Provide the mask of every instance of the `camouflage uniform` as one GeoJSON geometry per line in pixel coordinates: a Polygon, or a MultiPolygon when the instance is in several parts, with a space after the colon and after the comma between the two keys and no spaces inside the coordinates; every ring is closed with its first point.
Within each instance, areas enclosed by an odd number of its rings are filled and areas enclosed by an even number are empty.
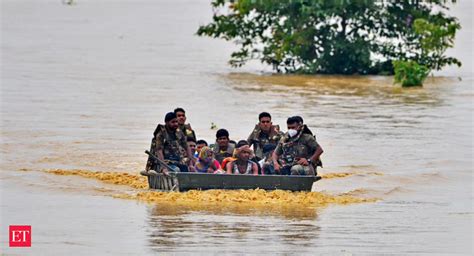
{"type": "Polygon", "coordinates": [[[179,130],[181,130],[186,137],[187,138],[192,138],[195,142],[196,140],[196,136],[194,130],[192,129],[190,124],[179,125],[179,130]]]}
{"type": "MultiPolygon", "coordinates": [[[[165,161],[169,164],[178,165],[186,165],[186,154],[187,144],[185,135],[178,129],[174,132],[169,132],[164,125],[159,125],[156,129],[154,134],[155,136],[152,140],[150,149],[150,153],[156,156],[158,151],[162,150],[165,161]]],[[[158,165],[149,157],[146,168],[147,171],[151,169],[156,170],[158,165]]]]}
{"type": "MultiPolygon", "coordinates": [[[[213,148],[214,155],[216,160],[221,164],[224,159],[228,157],[232,157],[233,156],[233,152],[235,148],[234,144],[230,143],[229,142],[227,149],[228,150],[222,151],[220,150],[218,144],[214,144],[212,150],[213,148]]],[[[224,166],[223,168],[225,168],[224,166]]]]}
{"type": "Polygon", "coordinates": [[[291,138],[286,134],[282,137],[275,151],[280,157],[279,160],[282,166],[282,174],[303,175],[311,175],[316,174],[316,167],[313,162],[308,166],[303,166],[296,163],[301,158],[309,159],[314,153],[319,146],[314,136],[307,133],[301,133],[294,138],[291,138]]]}
{"type": "Polygon", "coordinates": [[[249,136],[247,140],[250,146],[254,145],[253,146],[255,155],[258,159],[264,159],[263,148],[266,144],[272,144],[277,145],[279,141],[283,135],[283,133],[279,131],[279,126],[273,125],[270,130],[269,134],[262,132],[262,131],[258,124],[257,124],[252,132],[249,136]]]}

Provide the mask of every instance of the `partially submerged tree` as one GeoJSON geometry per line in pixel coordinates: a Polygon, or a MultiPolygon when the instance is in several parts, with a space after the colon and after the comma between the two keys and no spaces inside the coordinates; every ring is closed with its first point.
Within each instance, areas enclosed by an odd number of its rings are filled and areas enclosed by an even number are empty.
{"type": "Polygon", "coordinates": [[[235,67],[241,66],[251,59],[259,59],[264,63],[272,65],[277,72],[339,74],[394,74],[392,60],[413,61],[432,69],[438,69],[447,64],[461,64],[458,60],[444,55],[444,51],[451,46],[455,33],[460,27],[456,18],[448,16],[444,11],[449,10],[444,0],[435,0],[424,2],[416,0],[408,1],[328,0],[215,0],[211,3],[214,9],[213,21],[199,28],[196,34],[233,41],[241,47],[231,55],[230,64],[235,67]],[[436,32],[437,28],[448,29],[450,37],[446,37],[441,47],[431,35],[436,32]],[[419,20],[419,24],[414,26],[415,20],[419,20]]]}
{"type": "Polygon", "coordinates": [[[426,78],[432,70],[439,70],[444,66],[454,64],[460,66],[461,64],[457,59],[443,55],[447,49],[454,46],[454,39],[456,31],[461,28],[458,23],[437,24],[431,23],[424,19],[415,19],[413,26],[415,33],[418,37],[420,44],[420,52],[415,61],[411,60],[396,60],[392,61],[394,68],[394,81],[406,87],[413,86],[421,86],[426,78]]]}

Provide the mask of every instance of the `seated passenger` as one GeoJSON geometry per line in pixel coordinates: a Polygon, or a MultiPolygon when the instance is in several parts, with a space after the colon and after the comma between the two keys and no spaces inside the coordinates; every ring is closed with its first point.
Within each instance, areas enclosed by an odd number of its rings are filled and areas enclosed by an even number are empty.
{"type": "MultiPolygon", "coordinates": [[[[304,122],[303,118],[300,116],[294,116],[294,118],[296,118],[301,125],[302,123],[301,133],[305,133],[310,135],[314,137],[316,140],[316,135],[312,132],[304,122]]],[[[317,166],[323,167],[322,162],[319,156],[316,160],[315,164],[315,168],[317,168],[317,166]]]]}
{"type": "Polygon", "coordinates": [[[260,160],[264,157],[263,154],[263,147],[266,145],[271,144],[276,146],[281,138],[283,133],[279,131],[279,125],[273,125],[271,119],[271,115],[267,112],[263,112],[259,114],[259,123],[255,127],[252,132],[249,136],[247,140],[250,146],[254,145],[253,146],[254,152],[257,159],[260,160]]]}
{"type": "MultiPolygon", "coordinates": [[[[153,145],[155,148],[154,153],[156,157],[165,162],[176,171],[185,172],[189,171],[187,165],[191,166],[194,165],[195,160],[186,142],[186,137],[178,127],[178,121],[176,115],[172,112],[166,114],[165,119],[165,125],[159,124],[154,132],[155,138],[155,144],[153,145]]],[[[162,169],[164,173],[168,170],[162,169]]]]}
{"type": "Polygon", "coordinates": [[[235,147],[233,144],[229,143],[229,133],[227,130],[223,129],[219,129],[216,133],[216,144],[213,149],[215,158],[217,159],[220,164],[226,157],[231,157],[233,153],[235,147]]]}
{"type": "Polygon", "coordinates": [[[197,144],[195,140],[193,138],[187,137],[187,144],[189,148],[190,149],[193,156],[196,154],[196,148],[197,144]]]}
{"type": "Polygon", "coordinates": [[[220,173],[221,167],[217,160],[213,158],[213,150],[206,146],[201,149],[197,162],[191,169],[191,171],[195,172],[204,173],[220,173]]]}
{"type": "Polygon", "coordinates": [[[272,155],[275,172],[284,175],[317,175],[315,162],[323,152],[323,150],[314,137],[308,133],[304,132],[304,128],[300,117],[289,117],[287,121],[288,132],[283,136],[272,155]]]}
{"type": "Polygon", "coordinates": [[[176,114],[178,121],[178,125],[179,125],[178,129],[182,131],[184,135],[188,138],[192,138],[195,142],[196,140],[196,136],[194,130],[192,129],[190,124],[185,124],[187,118],[186,117],[185,111],[183,108],[179,108],[179,107],[175,109],[174,112],[176,114]]]}
{"type": "MultiPolygon", "coordinates": [[[[236,160],[237,158],[236,153],[238,148],[244,145],[248,145],[248,142],[244,140],[240,140],[236,145],[236,149],[235,147],[232,156],[224,158],[221,164],[221,166],[225,168],[227,164],[228,163],[236,160]]],[[[235,142],[234,143],[235,145],[235,142]]]]}
{"type": "MultiPolygon", "coordinates": [[[[258,174],[260,174],[265,175],[262,172],[260,165],[258,165],[258,163],[260,159],[255,155],[255,151],[252,150],[252,153],[250,157],[250,160],[256,163],[257,163],[258,170],[258,174]]],[[[247,140],[240,140],[237,144],[237,148],[240,148],[241,146],[248,145],[249,147],[251,146],[247,140]]]]}
{"type": "Polygon", "coordinates": [[[264,174],[273,175],[275,175],[276,174],[273,166],[273,160],[272,156],[274,149],[275,151],[276,146],[272,144],[266,144],[263,148],[263,159],[262,159],[257,163],[260,165],[261,169],[264,174]]]}
{"type": "Polygon", "coordinates": [[[227,163],[226,167],[227,173],[228,174],[249,174],[258,175],[258,168],[256,163],[250,160],[250,156],[253,154],[252,151],[248,145],[246,145],[239,147],[236,151],[236,155],[237,159],[231,162],[227,163]]]}
{"type": "Polygon", "coordinates": [[[198,140],[196,143],[196,148],[195,155],[196,159],[199,155],[199,153],[204,146],[208,146],[208,143],[204,140],[198,140]]]}

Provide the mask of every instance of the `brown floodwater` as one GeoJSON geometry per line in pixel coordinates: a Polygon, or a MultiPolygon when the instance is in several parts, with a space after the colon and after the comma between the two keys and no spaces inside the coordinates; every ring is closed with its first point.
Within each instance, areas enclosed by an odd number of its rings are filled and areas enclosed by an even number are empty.
{"type": "Polygon", "coordinates": [[[232,43],[194,36],[197,27],[210,21],[212,13],[208,0],[190,1],[107,1],[79,0],[71,7],[55,0],[6,0],[1,3],[1,72],[0,253],[16,255],[25,254],[56,255],[69,254],[118,255],[168,253],[217,254],[255,254],[259,253],[348,255],[353,254],[472,254],[473,224],[473,69],[472,2],[457,3],[452,12],[460,18],[463,28],[457,37],[456,48],[448,52],[461,59],[463,68],[448,68],[429,78],[423,88],[403,89],[393,84],[392,77],[338,76],[295,76],[270,74],[270,69],[254,61],[240,70],[232,69],[226,63],[234,47],[232,43]],[[286,117],[298,114],[315,133],[324,150],[322,176],[309,193],[250,191],[196,191],[185,193],[163,193],[146,191],[144,180],[138,174],[144,167],[152,132],[167,111],[183,106],[198,137],[213,143],[216,130],[211,128],[211,123],[229,130],[231,139],[237,140],[246,138],[254,126],[261,111],[269,111],[284,131],[286,117]],[[8,226],[16,224],[32,225],[32,248],[8,248],[8,226]]]}

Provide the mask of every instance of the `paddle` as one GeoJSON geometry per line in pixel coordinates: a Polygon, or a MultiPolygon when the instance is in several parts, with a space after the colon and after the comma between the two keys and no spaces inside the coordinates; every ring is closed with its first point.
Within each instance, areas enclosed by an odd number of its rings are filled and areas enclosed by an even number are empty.
{"type": "MultiPolygon", "coordinates": [[[[149,152],[148,150],[145,150],[145,153],[151,157],[152,159],[156,161],[161,165],[167,169],[171,172],[173,173],[177,173],[176,171],[165,162],[149,152]]],[[[164,172],[165,175],[169,175],[168,174],[164,172]]]]}

